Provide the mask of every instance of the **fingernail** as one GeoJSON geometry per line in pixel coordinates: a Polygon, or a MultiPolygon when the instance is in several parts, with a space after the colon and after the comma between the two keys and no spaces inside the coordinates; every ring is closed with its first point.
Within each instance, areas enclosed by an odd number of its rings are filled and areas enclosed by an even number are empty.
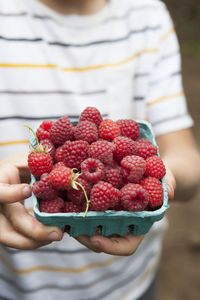
{"type": "Polygon", "coordinates": [[[26,198],[29,197],[30,197],[31,193],[31,187],[29,186],[25,186],[23,189],[23,193],[26,198]]]}
{"type": "Polygon", "coordinates": [[[48,237],[49,237],[49,240],[53,241],[60,240],[59,236],[57,232],[51,232],[48,237]]]}

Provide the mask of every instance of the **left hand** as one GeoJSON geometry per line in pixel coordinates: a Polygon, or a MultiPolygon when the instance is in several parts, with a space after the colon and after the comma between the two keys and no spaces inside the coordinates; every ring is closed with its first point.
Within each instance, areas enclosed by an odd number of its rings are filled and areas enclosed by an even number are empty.
{"type": "Polygon", "coordinates": [[[168,196],[169,200],[173,200],[174,198],[174,194],[176,186],[176,181],[174,176],[171,170],[165,165],[166,169],[166,173],[165,177],[167,186],[168,194],[168,196]]]}
{"type": "Polygon", "coordinates": [[[120,256],[129,256],[135,253],[136,250],[143,239],[144,237],[143,235],[137,236],[135,236],[131,233],[129,233],[124,236],[121,236],[113,235],[109,237],[101,236],[102,235],[97,235],[90,237],[86,235],[83,235],[76,237],[76,240],[91,250],[97,253],[103,252],[107,254],[115,255],[120,256]]]}

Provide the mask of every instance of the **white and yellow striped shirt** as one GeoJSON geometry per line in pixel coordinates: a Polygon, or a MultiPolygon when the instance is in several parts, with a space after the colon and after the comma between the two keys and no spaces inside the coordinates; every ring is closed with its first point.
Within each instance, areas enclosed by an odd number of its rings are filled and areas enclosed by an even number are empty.
{"type": "MultiPolygon", "coordinates": [[[[111,0],[104,9],[95,15],[85,16],[65,16],[51,10],[36,0],[0,0],[0,158],[12,153],[28,150],[29,133],[23,124],[33,127],[43,119],[56,119],[66,114],[73,120],[77,120],[79,114],[87,106],[96,106],[101,112],[103,116],[115,119],[124,118],[146,119],[151,122],[156,136],[175,130],[186,128],[192,125],[192,120],[188,113],[181,80],[181,69],[178,44],[172,22],[164,4],[157,0],[111,0]]],[[[166,221],[162,220],[154,225],[134,255],[130,257],[113,257],[102,253],[96,254],[85,248],[72,238],[66,236],[62,241],[33,251],[23,251],[11,249],[0,246],[0,299],[23,300],[54,299],[93,300],[101,299],[117,300],[122,299],[131,300],[136,299],[143,293],[150,283],[157,268],[166,221]]]]}

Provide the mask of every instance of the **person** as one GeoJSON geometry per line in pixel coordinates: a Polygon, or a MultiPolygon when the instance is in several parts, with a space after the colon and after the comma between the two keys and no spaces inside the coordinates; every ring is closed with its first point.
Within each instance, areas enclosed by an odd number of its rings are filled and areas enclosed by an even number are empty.
{"type": "Polygon", "coordinates": [[[169,200],[174,198],[174,189],[187,199],[196,188],[200,177],[199,170],[199,154],[190,127],[194,124],[188,112],[181,80],[181,68],[179,47],[173,25],[165,4],[158,0],[108,0],[1,0],[0,5],[0,77],[0,93],[1,97],[0,124],[0,298],[12,300],[55,299],[91,300],[104,299],[114,300],[154,299],[153,286],[158,272],[164,234],[167,228],[167,218],[155,223],[145,236],[135,236],[130,233],[123,237],[114,236],[104,237],[99,234],[92,237],[84,236],[73,238],[64,233],[57,227],[43,225],[32,216],[31,187],[28,182],[29,175],[27,165],[29,132],[23,125],[34,127],[40,122],[47,119],[53,120],[67,114],[73,121],[78,119],[80,112],[87,106],[96,106],[105,118],[120,119],[126,118],[147,119],[152,125],[162,157],[167,167],[166,179],[168,188],[169,200]]]}

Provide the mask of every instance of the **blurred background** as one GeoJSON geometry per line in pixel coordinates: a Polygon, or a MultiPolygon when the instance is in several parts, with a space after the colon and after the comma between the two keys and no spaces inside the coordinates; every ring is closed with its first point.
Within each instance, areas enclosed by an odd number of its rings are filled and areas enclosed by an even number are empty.
{"type": "MultiPolygon", "coordinates": [[[[200,300],[200,187],[198,194],[192,199],[185,203],[171,202],[167,215],[169,220],[169,229],[164,242],[164,247],[161,262],[159,294],[158,300],[200,300]]],[[[193,130],[199,148],[200,150],[200,0],[163,0],[167,6],[170,12],[175,25],[181,48],[182,56],[183,80],[189,110],[195,122],[193,130]]]]}

